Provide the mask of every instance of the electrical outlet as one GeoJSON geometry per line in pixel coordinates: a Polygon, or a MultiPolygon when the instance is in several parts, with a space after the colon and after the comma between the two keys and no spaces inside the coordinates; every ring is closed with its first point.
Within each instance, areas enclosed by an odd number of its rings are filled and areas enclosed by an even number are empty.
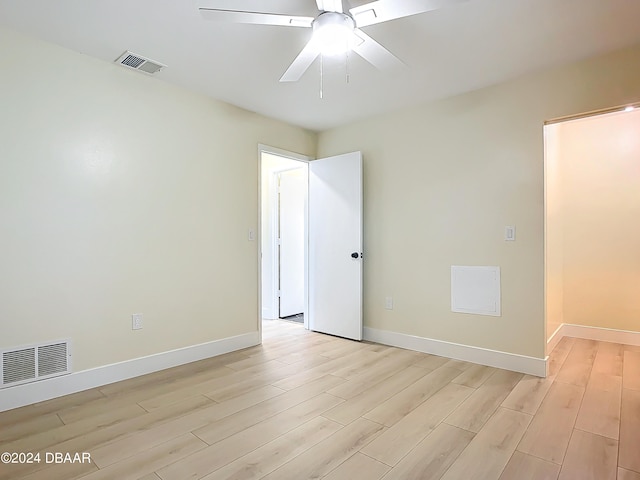
{"type": "Polygon", "coordinates": [[[143,314],[134,314],[131,316],[132,322],[132,330],[136,330],[144,328],[143,327],[143,314]]]}
{"type": "Polygon", "coordinates": [[[393,310],[393,298],[391,297],[385,297],[385,309],[389,310],[393,310]]]}

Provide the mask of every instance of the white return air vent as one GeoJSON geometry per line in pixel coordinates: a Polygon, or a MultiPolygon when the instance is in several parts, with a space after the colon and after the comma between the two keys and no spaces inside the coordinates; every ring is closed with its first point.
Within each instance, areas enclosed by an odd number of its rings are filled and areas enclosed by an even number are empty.
{"type": "Polygon", "coordinates": [[[115,62],[123,66],[136,70],[144,72],[151,75],[156,73],[167,66],[160,63],[131,52],[126,50],[115,62]]]}
{"type": "Polygon", "coordinates": [[[71,340],[63,340],[51,343],[39,344],[0,350],[1,359],[0,368],[0,388],[4,388],[71,373],[71,340]]]}

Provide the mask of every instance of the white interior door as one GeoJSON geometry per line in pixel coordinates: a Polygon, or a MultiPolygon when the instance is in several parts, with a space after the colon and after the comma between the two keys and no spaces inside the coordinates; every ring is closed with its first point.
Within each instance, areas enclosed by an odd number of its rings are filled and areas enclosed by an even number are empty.
{"type": "Polygon", "coordinates": [[[309,329],[356,340],[362,340],[362,254],[363,250],[362,169],[362,157],[360,151],[328,158],[315,160],[309,163],[309,261],[309,329]]]}
{"type": "Polygon", "coordinates": [[[295,170],[284,171],[279,174],[279,281],[280,296],[279,309],[279,318],[304,313],[304,242],[305,238],[304,231],[305,214],[306,180],[303,169],[299,168],[295,170]]]}

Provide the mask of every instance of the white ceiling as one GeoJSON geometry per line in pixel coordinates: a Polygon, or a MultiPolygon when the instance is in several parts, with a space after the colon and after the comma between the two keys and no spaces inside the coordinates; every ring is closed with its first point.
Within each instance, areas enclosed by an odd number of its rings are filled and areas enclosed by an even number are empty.
{"type": "MultiPolygon", "coordinates": [[[[640,42],[640,0],[471,0],[436,11],[364,28],[367,33],[405,62],[406,68],[394,71],[380,71],[353,54],[349,61],[350,83],[345,82],[345,64],[324,62],[324,99],[319,99],[320,73],[318,59],[298,83],[278,83],[280,77],[305,44],[311,34],[310,29],[221,23],[204,20],[197,10],[206,0],[159,1],[155,0],[0,0],[0,25],[112,63],[127,49],[168,65],[157,77],[261,114],[319,131],[417,102],[436,99],[483,87],[536,70],[584,58],[640,42]]],[[[314,0],[217,0],[226,2],[230,8],[314,16],[318,13],[314,0]]],[[[363,4],[365,0],[351,0],[351,7],[363,4]]]]}

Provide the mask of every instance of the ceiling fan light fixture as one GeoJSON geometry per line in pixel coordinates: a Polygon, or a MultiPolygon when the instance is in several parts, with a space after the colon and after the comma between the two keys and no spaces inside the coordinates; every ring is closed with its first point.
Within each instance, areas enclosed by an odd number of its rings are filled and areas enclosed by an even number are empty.
{"type": "Polygon", "coordinates": [[[354,38],[355,22],[349,15],[337,12],[325,12],[317,17],[313,23],[313,34],[312,41],[316,43],[320,52],[324,55],[332,56],[343,54],[351,50],[353,46],[354,38]]]}

